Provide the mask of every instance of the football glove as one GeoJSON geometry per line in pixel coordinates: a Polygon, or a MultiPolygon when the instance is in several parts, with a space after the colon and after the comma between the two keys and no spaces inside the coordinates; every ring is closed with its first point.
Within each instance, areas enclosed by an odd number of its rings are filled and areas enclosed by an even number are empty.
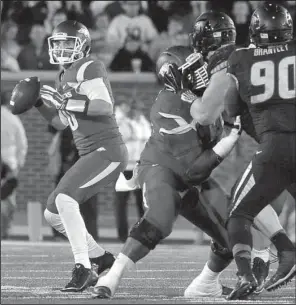
{"type": "Polygon", "coordinates": [[[64,99],[62,95],[55,89],[47,85],[43,85],[40,91],[40,95],[42,99],[53,104],[56,108],[57,109],[63,109],[65,106],[67,99],[64,99]]]}
{"type": "Polygon", "coordinates": [[[197,97],[191,90],[187,89],[181,91],[181,100],[186,102],[190,104],[192,104],[197,97]]]}

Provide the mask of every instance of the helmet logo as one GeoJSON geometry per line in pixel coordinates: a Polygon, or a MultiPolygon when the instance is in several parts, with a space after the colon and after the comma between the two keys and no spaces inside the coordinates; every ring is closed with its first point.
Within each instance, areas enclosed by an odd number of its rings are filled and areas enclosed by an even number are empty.
{"type": "Polygon", "coordinates": [[[160,72],[159,70],[159,75],[161,75],[163,77],[169,72],[170,68],[170,63],[164,63],[161,67],[160,72]]]}
{"type": "Polygon", "coordinates": [[[205,22],[201,21],[197,22],[194,26],[194,30],[196,35],[197,35],[203,32],[203,29],[205,25],[205,22]]]}
{"type": "Polygon", "coordinates": [[[80,28],[78,31],[78,33],[80,33],[88,37],[89,37],[89,33],[87,29],[85,28],[80,28]]]}

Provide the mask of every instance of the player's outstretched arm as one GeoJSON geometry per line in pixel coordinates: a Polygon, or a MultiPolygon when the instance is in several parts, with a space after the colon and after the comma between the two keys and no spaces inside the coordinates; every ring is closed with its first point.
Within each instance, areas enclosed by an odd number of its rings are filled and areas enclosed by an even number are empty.
{"type": "Polygon", "coordinates": [[[200,99],[196,99],[193,103],[191,107],[191,115],[197,120],[200,125],[209,125],[214,123],[218,118],[224,110],[223,97],[224,92],[227,87],[227,83],[225,80],[225,75],[226,69],[222,69],[224,70],[219,71],[212,75],[210,82],[203,95],[200,99]]]}
{"type": "Polygon", "coordinates": [[[209,177],[211,173],[229,154],[234,147],[238,140],[240,136],[241,132],[241,128],[240,117],[237,117],[229,134],[229,135],[223,138],[211,149],[206,150],[191,164],[190,168],[186,171],[186,175],[185,179],[189,184],[193,185],[197,185],[204,181],[209,177]]]}
{"type": "Polygon", "coordinates": [[[241,100],[239,95],[238,86],[237,80],[235,76],[229,73],[226,74],[228,75],[224,78],[227,80],[227,86],[225,91],[224,92],[224,99],[223,97],[224,102],[225,110],[228,116],[230,117],[234,117],[240,115],[241,115],[241,109],[242,111],[241,104],[241,100]]]}

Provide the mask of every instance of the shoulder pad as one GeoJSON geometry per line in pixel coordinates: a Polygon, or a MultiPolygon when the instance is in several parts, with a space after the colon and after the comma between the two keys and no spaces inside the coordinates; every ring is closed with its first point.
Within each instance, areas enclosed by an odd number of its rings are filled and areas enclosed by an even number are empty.
{"type": "Polygon", "coordinates": [[[174,109],[179,109],[181,104],[182,104],[181,96],[179,94],[166,90],[161,90],[158,95],[156,100],[160,106],[161,110],[168,113],[174,109]]]}
{"type": "Polygon", "coordinates": [[[250,51],[250,48],[241,48],[236,50],[229,56],[228,60],[227,69],[227,73],[231,73],[231,74],[235,75],[235,72],[238,72],[238,67],[242,67],[242,66],[244,62],[245,55],[250,51]]]}
{"type": "Polygon", "coordinates": [[[83,63],[81,65],[78,69],[77,72],[77,81],[80,82],[85,80],[89,80],[101,77],[102,78],[107,77],[107,73],[104,65],[102,61],[96,60],[91,59],[93,58],[89,58],[89,60],[87,60],[83,63]]]}
{"type": "Polygon", "coordinates": [[[213,55],[210,57],[208,65],[208,72],[209,76],[227,67],[227,61],[230,55],[235,51],[237,47],[233,44],[229,44],[229,45],[224,46],[215,51],[213,55]]]}

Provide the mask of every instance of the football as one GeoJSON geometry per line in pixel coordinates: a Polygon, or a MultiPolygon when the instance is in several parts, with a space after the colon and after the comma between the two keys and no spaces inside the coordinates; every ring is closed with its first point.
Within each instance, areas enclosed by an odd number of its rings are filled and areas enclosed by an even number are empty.
{"type": "Polygon", "coordinates": [[[12,92],[11,98],[10,101],[10,108],[12,113],[15,114],[21,114],[27,111],[32,108],[35,104],[38,97],[39,97],[40,87],[40,81],[38,77],[29,77],[18,82],[14,88],[12,92]]]}

